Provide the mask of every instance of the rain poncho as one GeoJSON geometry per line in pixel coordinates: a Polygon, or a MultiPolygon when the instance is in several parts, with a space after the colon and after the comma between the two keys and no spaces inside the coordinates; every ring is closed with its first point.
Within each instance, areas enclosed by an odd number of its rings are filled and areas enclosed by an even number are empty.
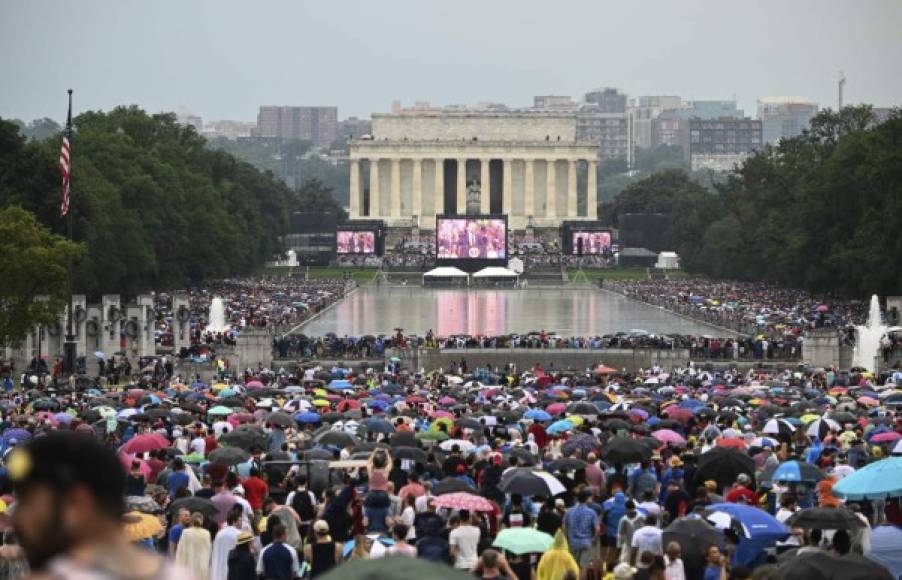
{"type": "Polygon", "coordinates": [[[559,529],[554,536],[554,541],[550,550],[544,553],[539,561],[536,572],[536,576],[537,580],[558,580],[564,577],[568,571],[572,571],[578,578],[580,572],[578,564],[570,553],[568,543],[563,531],[559,529]]]}
{"type": "Polygon", "coordinates": [[[621,492],[617,492],[614,497],[604,502],[603,506],[605,513],[605,524],[607,528],[607,537],[616,539],[619,522],[626,512],[626,498],[625,494],[621,492]]]}

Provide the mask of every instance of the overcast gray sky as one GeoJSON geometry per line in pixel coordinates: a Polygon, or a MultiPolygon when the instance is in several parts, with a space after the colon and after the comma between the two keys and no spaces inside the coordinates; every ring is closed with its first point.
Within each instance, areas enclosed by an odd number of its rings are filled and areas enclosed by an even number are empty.
{"type": "Polygon", "coordinates": [[[30,119],[46,115],[61,120],[65,114],[65,88],[75,88],[76,111],[135,103],[152,112],[185,107],[206,119],[255,119],[260,104],[338,105],[340,118],[390,110],[391,100],[429,100],[437,104],[489,101],[528,106],[535,94],[580,94],[599,86],[618,86],[631,95],[670,94],[699,99],[737,99],[749,114],[758,96],[788,95],[805,97],[835,107],[837,70],[844,70],[848,79],[845,101],[898,106],[902,101],[902,0],[630,0],[614,2],[598,0],[333,0],[313,1],[241,0],[1,0],[0,5],[0,116],[30,119]]]}

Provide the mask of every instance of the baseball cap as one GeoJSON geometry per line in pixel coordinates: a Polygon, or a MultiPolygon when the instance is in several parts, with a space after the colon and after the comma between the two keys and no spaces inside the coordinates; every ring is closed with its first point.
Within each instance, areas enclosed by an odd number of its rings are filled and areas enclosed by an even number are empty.
{"type": "Polygon", "coordinates": [[[314,524],[313,528],[315,532],[320,533],[328,533],[330,529],[328,523],[324,520],[317,520],[314,524]]]}
{"type": "Polygon", "coordinates": [[[241,495],[244,496],[245,494],[245,489],[242,485],[238,484],[235,488],[232,489],[232,493],[237,495],[241,495]]]}
{"type": "Polygon", "coordinates": [[[250,532],[244,531],[239,534],[239,535],[236,541],[236,545],[240,545],[248,543],[252,541],[254,537],[250,532]]]}

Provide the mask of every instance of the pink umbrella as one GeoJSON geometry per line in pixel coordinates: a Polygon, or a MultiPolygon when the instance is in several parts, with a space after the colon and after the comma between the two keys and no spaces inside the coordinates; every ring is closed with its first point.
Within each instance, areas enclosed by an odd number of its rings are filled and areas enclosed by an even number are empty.
{"type": "Polygon", "coordinates": [[[566,408],[566,404],[562,403],[553,403],[546,407],[545,411],[553,415],[557,415],[565,412],[566,408]]]}
{"type": "Polygon", "coordinates": [[[252,380],[246,383],[246,388],[251,389],[259,389],[264,388],[264,387],[263,383],[257,380],[252,380]]]}
{"type": "Polygon", "coordinates": [[[54,427],[58,426],[59,422],[53,413],[46,411],[42,411],[38,413],[37,412],[36,417],[38,421],[46,421],[50,423],[54,427]]]}
{"type": "MultiPolygon", "coordinates": [[[[126,453],[120,453],[119,456],[121,462],[127,473],[131,471],[132,463],[136,460],[134,456],[126,453]]],[[[152,468],[143,460],[137,460],[139,463],[139,471],[146,479],[149,478],[152,472],[152,468]]]]}
{"type": "Polygon", "coordinates": [[[443,417],[450,418],[454,418],[453,414],[447,411],[443,410],[436,410],[431,413],[432,418],[439,418],[443,417]]]}
{"type": "Polygon", "coordinates": [[[139,435],[129,440],[126,444],[122,446],[121,451],[131,454],[137,454],[164,448],[169,447],[170,443],[166,438],[156,433],[148,433],[150,434],[139,435]]]}
{"type": "Polygon", "coordinates": [[[441,397],[438,401],[440,405],[452,405],[456,403],[456,399],[453,398],[448,396],[441,397]]]}
{"type": "Polygon", "coordinates": [[[670,429],[661,429],[651,433],[651,436],[666,444],[678,445],[683,445],[687,442],[680,434],[670,429]]]}
{"type": "Polygon", "coordinates": [[[870,441],[874,443],[883,443],[892,442],[898,440],[902,437],[899,433],[895,432],[883,432],[885,433],[880,433],[870,438],[870,441]]]}
{"type": "Polygon", "coordinates": [[[686,422],[694,416],[692,411],[674,406],[671,406],[665,411],[668,417],[674,420],[681,422],[686,422]]]}
{"type": "Polygon", "coordinates": [[[860,404],[868,406],[879,406],[880,402],[872,397],[863,396],[857,399],[857,401],[860,404]]]}
{"type": "Polygon", "coordinates": [[[460,510],[479,511],[483,511],[487,512],[494,511],[494,507],[491,502],[484,497],[462,492],[440,495],[431,500],[437,508],[447,508],[460,510]]]}

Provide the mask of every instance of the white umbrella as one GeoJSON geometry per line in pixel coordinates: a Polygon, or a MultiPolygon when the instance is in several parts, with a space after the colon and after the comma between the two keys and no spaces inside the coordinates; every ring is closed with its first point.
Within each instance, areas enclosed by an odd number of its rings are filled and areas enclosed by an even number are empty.
{"type": "Polygon", "coordinates": [[[788,421],[781,419],[770,419],[764,426],[761,433],[768,434],[789,434],[795,431],[795,428],[788,421]]]}
{"type": "Polygon", "coordinates": [[[451,451],[454,445],[458,445],[461,451],[465,453],[469,453],[477,447],[473,443],[467,440],[455,439],[450,439],[442,442],[439,446],[442,450],[447,451],[451,451]]]}

